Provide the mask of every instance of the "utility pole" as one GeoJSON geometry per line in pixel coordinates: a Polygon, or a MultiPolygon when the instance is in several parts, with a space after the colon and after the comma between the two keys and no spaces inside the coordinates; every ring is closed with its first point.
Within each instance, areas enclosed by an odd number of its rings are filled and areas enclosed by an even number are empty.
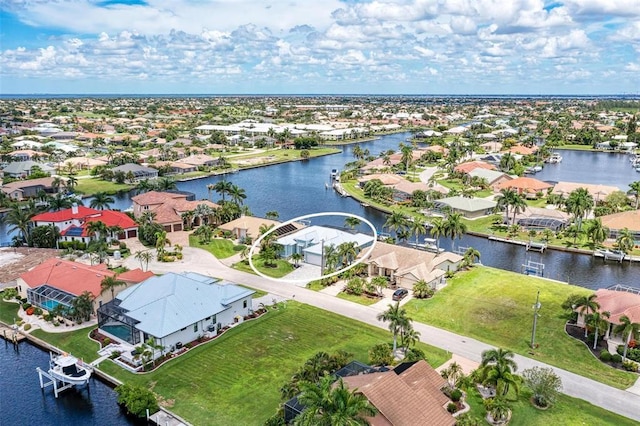
{"type": "Polygon", "coordinates": [[[324,244],[325,242],[323,238],[321,241],[321,277],[325,276],[324,275],[325,267],[325,255],[324,244]]]}
{"type": "Polygon", "coordinates": [[[540,310],[541,306],[540,302],[539,301],[539,295],[540,291],[538,290],[535,304],[533,307],[534,312],[533,317],[533,324],[532,329],[531,342],[530,344],[531,348],[535,348],[535,339],[537,323],[537,320],[539,316],[538,311],[540,310]]]}

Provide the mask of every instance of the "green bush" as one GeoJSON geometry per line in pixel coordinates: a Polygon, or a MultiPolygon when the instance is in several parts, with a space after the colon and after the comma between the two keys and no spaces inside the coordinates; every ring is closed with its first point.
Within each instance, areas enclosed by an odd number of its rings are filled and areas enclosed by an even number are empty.
{"type": "Polygon", "coordinates": [[[5,300],[10,300],[15,298],[18,296],[18,292],[16,288],[7,288],[3,291],[2,296],[2,298],[5,300]]]}
{"type": "Polygon", "coordinates": [[[612,362],[617,363],[621,363],[622,361],[622,356],[619,354],[613,354],[612,357],[612,362]]]}
{"type": "Polygon", "coordinates": [[[238,244],[233,246],[233,251],[240,252],[246,248],[246,246],[241,244],[238,244]]]}
{"type": "Polygon", "coordinates": [[[35,307],[34,311],[34,315],[41,315],[43,314],[43,310],[41,308],[37,307],[35,307]]]}
{"type": "Polygon", "coordinates": [[[103,346],[107,346],[111,343],[111,339],[107,337],[107,338],[104,339],[102,343],[103,343],[103,346]]]}
{"type": "Polygon", "coordinates": [[[74,250],[86,250],[87,244],[83,242],[79,241],[65,241],[59,243],[59,248],[61,249],[65,249],[70,248],[74,250]]]}
{"type": "Polygon", "coordinates": [[[454,402],[459,402],[462,397],[462,391],[459,389],[454,389],[451,393],[451,400],[454,402]]]}
{"type": "Polygon", "coordinates": [[[622,366],[626,371],[637,372],[638,370],[638,364],[632,361],[631,361],[628,360],[623,362],[622,366]]]}
{"type": "Polygon", "coordinates": [[[22,304],[22,308],[26,311],[28,309],[32,306],[31,304],[27,302],[22,304]]]}
{"type": "Polygon", "coordinates": [[[118,395],[118,403],[124,405],[129,413],[140,418],[146,417],[146,412],[148,409],[150,413],[155,413],[159,409],[156,397],[153,392],[141,386],[135,386],[127,384],[116,386],[115,390],[118,395]]]}
{"type": "Polygon", "coordinates": [[[458,409],[456,404],[452,402],[447,405],[447,411],[450,413],[455,413],[458,409]]]}
{"type": "Polygon", "coordinates": [[[25,324],[24,326],[24,330],[26,331],[30,330],[32,326],[30,325],[32,324],[25,324]]]}
{"type": "Polygon", "coordinates": [[[612,354],[611,354],[606,350],[602,350],[600,353],[600,360],[604,362],[610,362],[612,359],[612,354]]]}

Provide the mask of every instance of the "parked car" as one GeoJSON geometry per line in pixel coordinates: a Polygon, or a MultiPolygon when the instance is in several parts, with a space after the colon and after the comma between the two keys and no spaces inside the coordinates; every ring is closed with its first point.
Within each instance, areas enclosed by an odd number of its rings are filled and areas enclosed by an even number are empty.
{"type": "Polygon", "coordinates": [[[401,289],[398,289],[393,293],[392,300],[397,301],[399,301],[406,297],[408,293],[408,290],[403,288],[399,288],[401,289]]]}

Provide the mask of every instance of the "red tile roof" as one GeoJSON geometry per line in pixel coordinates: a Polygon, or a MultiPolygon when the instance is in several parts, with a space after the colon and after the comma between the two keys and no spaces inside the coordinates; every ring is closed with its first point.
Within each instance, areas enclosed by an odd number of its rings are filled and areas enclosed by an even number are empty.
{"type": "Polygon", "coordinates": [[[99,211],[99,216],[91,216],[86,218],[86,223],[92,222],[99,221],[103,222],[106,226],[119,226],[125,229],[132,228],[137,226],[134,220],[129,217],[126,213],[116,211],[108,210],[99,211]]]}
{"type": "Polygon", "coordinates": [[[73,209],[67,209],[54,212],[48,212],[39,214],[33,217],[31,221],[52,222],[62,222],[67,221],[73,219],[82,219],[90,215],[95,214],[101,212],[98,210],[82,206],[77,206],[77,213],[73,213],[73,209]]]}
{"type": "Polygon", "coordinates": [[[468,173],[477,168],[481,168],[489,170],[496,170],[495,166],[486,162],[480,161],[471,161],[469,162],[461,163],[454,168],[454,172],[464,173],[468,173]]]}
{"type": "Polygon", "coordinates": [[[600,306],[599,311],[602,312],[609,312],[610,316],[608,322],[616,324],[620,324],[620,317],[626,315],[633,323],[640,323],[640,295],[627,292],[604,289],[600,289],[596,291],[596,299],[600,306]]]}
{"type": "MultiPolygon", "coordinates": [[[[113,271],[107,269],[107,264],[100,264],[91,266],[76,262],[64,260],[57,258],[51,258],[23,274],[19,276],[31,289],[46,284],[75,295],[80,295],[83,291],[88,291],[95,296],[100,295],[101,289],[100,283],[106,277],[112,277],[116,275],[113,271]]],[[[118,276],[118,278],[129,283],[138,283],[149,277],[150,272],[146,272],[136,269],[125,273],[118,276]]]]}

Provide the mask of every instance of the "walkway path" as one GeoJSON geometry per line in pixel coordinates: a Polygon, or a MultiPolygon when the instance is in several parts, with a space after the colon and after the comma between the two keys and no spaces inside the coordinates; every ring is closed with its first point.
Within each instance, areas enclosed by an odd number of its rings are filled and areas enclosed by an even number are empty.
{"type": "MultiPolygon", "coordinates": [[[[386,329],[386,325],[376,319],[378,313],[386,309],[386,305],[380,303],[370,306],[359,305],[321,292],[317,292],[290,284],[270,280],[254,275],[228,268],[206,251],[189,247],[184,248],[185,259],[177,264],[152,261],[148,266],[152,271],[160,273],[182,271],[191,271],[217,277],[265,291],[278,297],[292,299],[381,328],[386,329]]],[[[635,420],[640,421],[640,395],[628,391],[616,389],[612,387],[578,375],[517,354],[515,358],[520,371],[535,366],[552,368],[562,378],[564,394],[582,399],[605,409],[635,420]]],[[[414,323],[414,328],[420,332],[422,342],[441,348],[475,362],[479,362],[483,351],[494,347],[480,341],[421,323],[414,323]]],[[[135,267],[135,259],[129,258],[132,263],[130,267],[135,267]]]]}

